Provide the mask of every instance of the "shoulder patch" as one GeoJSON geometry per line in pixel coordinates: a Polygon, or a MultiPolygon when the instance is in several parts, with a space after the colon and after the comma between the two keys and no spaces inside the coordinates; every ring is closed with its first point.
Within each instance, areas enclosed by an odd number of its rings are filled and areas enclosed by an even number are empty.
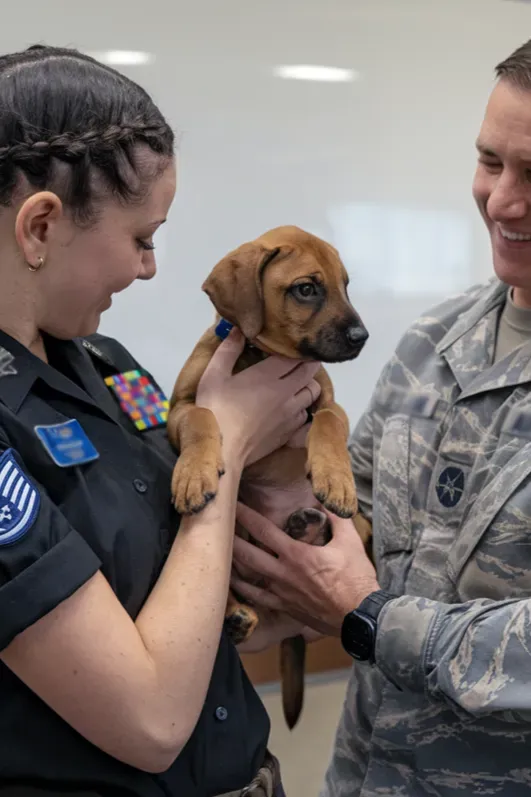
{"type": "Polygon", "coordinates": [[[26,534],[32,526],[36,518],[40,503],[40,496],[38,491],[16,461],[12,449],[7,449],[0,457],[0,546],[14,542],[26,534]]]}

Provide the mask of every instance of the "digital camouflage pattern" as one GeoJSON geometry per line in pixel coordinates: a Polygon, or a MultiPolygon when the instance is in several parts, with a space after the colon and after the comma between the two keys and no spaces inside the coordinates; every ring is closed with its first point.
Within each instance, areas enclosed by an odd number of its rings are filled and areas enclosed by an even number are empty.
{"type": "Polygon", "coordinates": [[[508,288],[494,280],[447,301],[421,318],[405,334],[381,376],[368,409],[352,435],[350,449],[361,509],[373,521],[374,553],[380,587],[401,596],[387,604],[380,616],[375,665],[354,664],[322,797],[462,797],[470,795],[520,797],[531,795],[531,341],[492,366],[497,323],[508,288]]]}

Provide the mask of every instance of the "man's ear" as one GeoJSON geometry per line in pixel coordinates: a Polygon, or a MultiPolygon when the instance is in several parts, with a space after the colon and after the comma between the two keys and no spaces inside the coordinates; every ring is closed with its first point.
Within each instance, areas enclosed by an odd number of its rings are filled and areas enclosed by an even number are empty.
{"type": "Polygon", "coordinates": [[[281,252],[280,248],[268,248],[259,242],[249,242],[231,252],[216,265],[202,285],[202,290],[206,292],[220,316],[239,328],[248,340],[254,340],[263,328],[264,316],[262,285],[262,277],[265,267],[281,252]]]}

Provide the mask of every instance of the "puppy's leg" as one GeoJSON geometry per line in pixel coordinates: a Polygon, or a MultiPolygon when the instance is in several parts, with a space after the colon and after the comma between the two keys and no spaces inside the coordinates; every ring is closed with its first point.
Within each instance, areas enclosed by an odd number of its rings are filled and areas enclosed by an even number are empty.
{"type": "Polygon", "coordinates": [[[229,636],[235,645],[237,645],[248,640],[258,625],[259,619],[255,610],[251,607],[239,601],[232,591],[229,592],[225,616],[225,628],[229,636]]]}
{"type": "Polygon", "coordinates": [[[347,447],[349,428],[348,419],[343,409],[335,403],[332,384],[323,367],[316,376],[321,386],[321,394],[316,404],[316,410],[308,436],[307,449],[307,469],[314,493],[320,503],[336,515],[347,518],[355,515],[357,511],[356,489],[347,447]]]}
{"type": "MultiPolygon", "coordinates": [[[[306,643],[303,636],[298,635],[282,641],[280,647],[280,664],[282,701],[284,717],[290,730],[296,725],[301,713],[304,699],[306,643]]],[[[293,538],[314,545],[325,545],[331,538],[331,527],[327,516],[319,510],[314,508],[297,510],[288,518],[285,528],[286,532],[293,538]]]]}
{"type": "MultiPolygon", "coordinates": [[[[231,589],[229,592],[225,614],[225,628],[233,642],[237,645],[248,640],[256,628],[259,622],[258,614],[254,608],[240,600],[231,589]]],[[[240,523],[236,522],[235,531],[236,534],[246,540],[250,539],[248,532],[240,523]]]]}
{"type": "Polygon", "coordinates": [[[198,384],[213,354],[220,342],[210,329],[203,335],[183,367],[177,379],[171,399],[167,427],[168,438],[179,455],[172,477],[172,494],[176,509],[182,515],[200,512],[217,493],[220,476],[223,472],[222,447],[220,431],[215,417],[209,410],[195,406],[195,397],[198,384]]]}
{"type": "Polygon", "coordinates": [[[184,404],[177,407],[172,420],[179,438],[181,452],[173,471],[172,480],[172,495],[176,509],[182,515],[199,512],[216,496],[220,477],[224,471],[221,435],[215,416],[208,409],[197,407],[192,404],[184,404]]]}
{"type": "Polygon", "coordinates": [[[354,524],[359,535],[364,545],[366,553],[373,563],[374,563],[372,552],[372,523],[364,517],[359,511],[354,520],[354,524]]]}

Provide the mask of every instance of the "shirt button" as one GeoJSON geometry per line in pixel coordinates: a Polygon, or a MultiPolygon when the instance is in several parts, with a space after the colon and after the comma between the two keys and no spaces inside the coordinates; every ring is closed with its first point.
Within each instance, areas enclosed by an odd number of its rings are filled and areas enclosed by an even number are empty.
{"type": "Polygon", "coordinates": [[[148,489],[147,485],[143,480],[139,479],[134,479],[133,483],[136,490],[140,493],[145,493],[148,489]]]}
{"type": "Polygon", "coordinates": [[[220,706],[216,708],[215,714],[216,718],[220,721],[224,721],[228,718],[228,713],[227,709],[223,706],[220,706]]]}

